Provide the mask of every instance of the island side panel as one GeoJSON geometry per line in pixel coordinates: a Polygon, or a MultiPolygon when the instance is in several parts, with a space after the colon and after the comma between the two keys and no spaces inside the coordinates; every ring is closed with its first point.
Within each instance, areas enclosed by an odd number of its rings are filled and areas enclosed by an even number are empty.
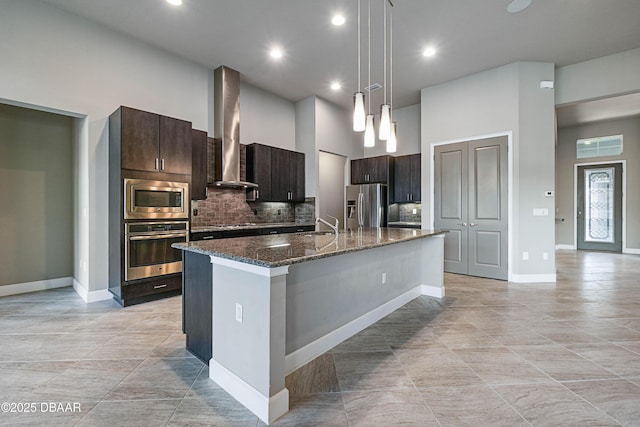
{"type": "Polygon", "coordinates": [[[285,275],[277,275],[270,277],[274,270],[226,260],[216,260],[235,266],[222,265],[213,260],[213,351],[212,360],[268,398],[282,391],[285,387],[285,333],[285,275]],[[236,320],[236,304],[242,305],[242,323],[236,320]]]}
{"type": "Polygon", "coordinates": [[[420,241],[422,242],[421,249],[422,253],[421,258],[421,271],[423,287],[422,294],[442,299],[445,295],[444,278],[444,234],[439,234],[420,241]]]}
{"type": "Polygon", "coordinates": [[[208,364],[212,354],[212,267],[209,256],[183,250],[183,331],[186,335],[186,346],[189,351],[201,360],[208,364]]]}
{"type": "MultiPolygon", "coordinates": [[[[367,250],[354,252],[303,263],[291,265],[287,281],[287,328],[286,351],[288,355],[367,314],[386,303],[400,301],[399,304],[404,304],[422,293],[423,285],[442,286],[442,271],[437,271],[441,261],[437,260],[442,257],[441,239],[436,236],[437,240],[433,241],[431,237],[409,241],[367,250]]],[[[358,333],[354,329],[351,334],[358,333]]]]}

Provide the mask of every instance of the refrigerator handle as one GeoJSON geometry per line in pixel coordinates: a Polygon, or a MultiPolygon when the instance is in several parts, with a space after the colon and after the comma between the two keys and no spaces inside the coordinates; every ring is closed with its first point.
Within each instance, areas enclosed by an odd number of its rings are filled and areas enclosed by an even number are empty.
{"type": "Polygon", "coordinates": [[[363,214],[363,197],[364,195],[361,191],[358,195],[358,207],[357,205],[358,213],[358,226],[362,226],[364,221],[363,214]]]}

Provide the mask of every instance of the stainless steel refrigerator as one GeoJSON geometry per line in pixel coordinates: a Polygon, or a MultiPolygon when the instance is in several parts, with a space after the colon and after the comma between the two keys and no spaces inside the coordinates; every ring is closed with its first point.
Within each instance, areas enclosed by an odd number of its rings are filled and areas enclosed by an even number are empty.
{"type": "Polygon", "coordinates": [[[351,185],[346,187],[346,228],[369,227],[387,227],[387,186],[383,184],[363,184],[361,185],[351,185]]]}

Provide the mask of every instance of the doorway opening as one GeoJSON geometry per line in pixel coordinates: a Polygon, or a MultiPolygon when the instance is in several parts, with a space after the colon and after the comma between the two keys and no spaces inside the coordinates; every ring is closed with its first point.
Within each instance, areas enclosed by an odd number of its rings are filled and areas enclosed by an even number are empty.
{"type": "Polygon", "coordinates": [[[339,229],[345,228],[345,170],[347,157],[323,151],[319,151],[318,182],[318,194],[316,208],[318,216],[327,220],[329,216],[339,218],[339,229]]]}

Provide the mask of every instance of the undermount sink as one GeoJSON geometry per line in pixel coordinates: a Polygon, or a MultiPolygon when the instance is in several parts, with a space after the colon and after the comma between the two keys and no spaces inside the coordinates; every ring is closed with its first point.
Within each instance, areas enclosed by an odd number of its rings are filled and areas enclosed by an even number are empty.
{"type": "Polygon", "coordinates": [[[305,238],[306,237],[325,236],[333,236],[337,235],[333,232],[329,231],[311,231],[313,232],[308,232],[304,233],[305,238]]]}

